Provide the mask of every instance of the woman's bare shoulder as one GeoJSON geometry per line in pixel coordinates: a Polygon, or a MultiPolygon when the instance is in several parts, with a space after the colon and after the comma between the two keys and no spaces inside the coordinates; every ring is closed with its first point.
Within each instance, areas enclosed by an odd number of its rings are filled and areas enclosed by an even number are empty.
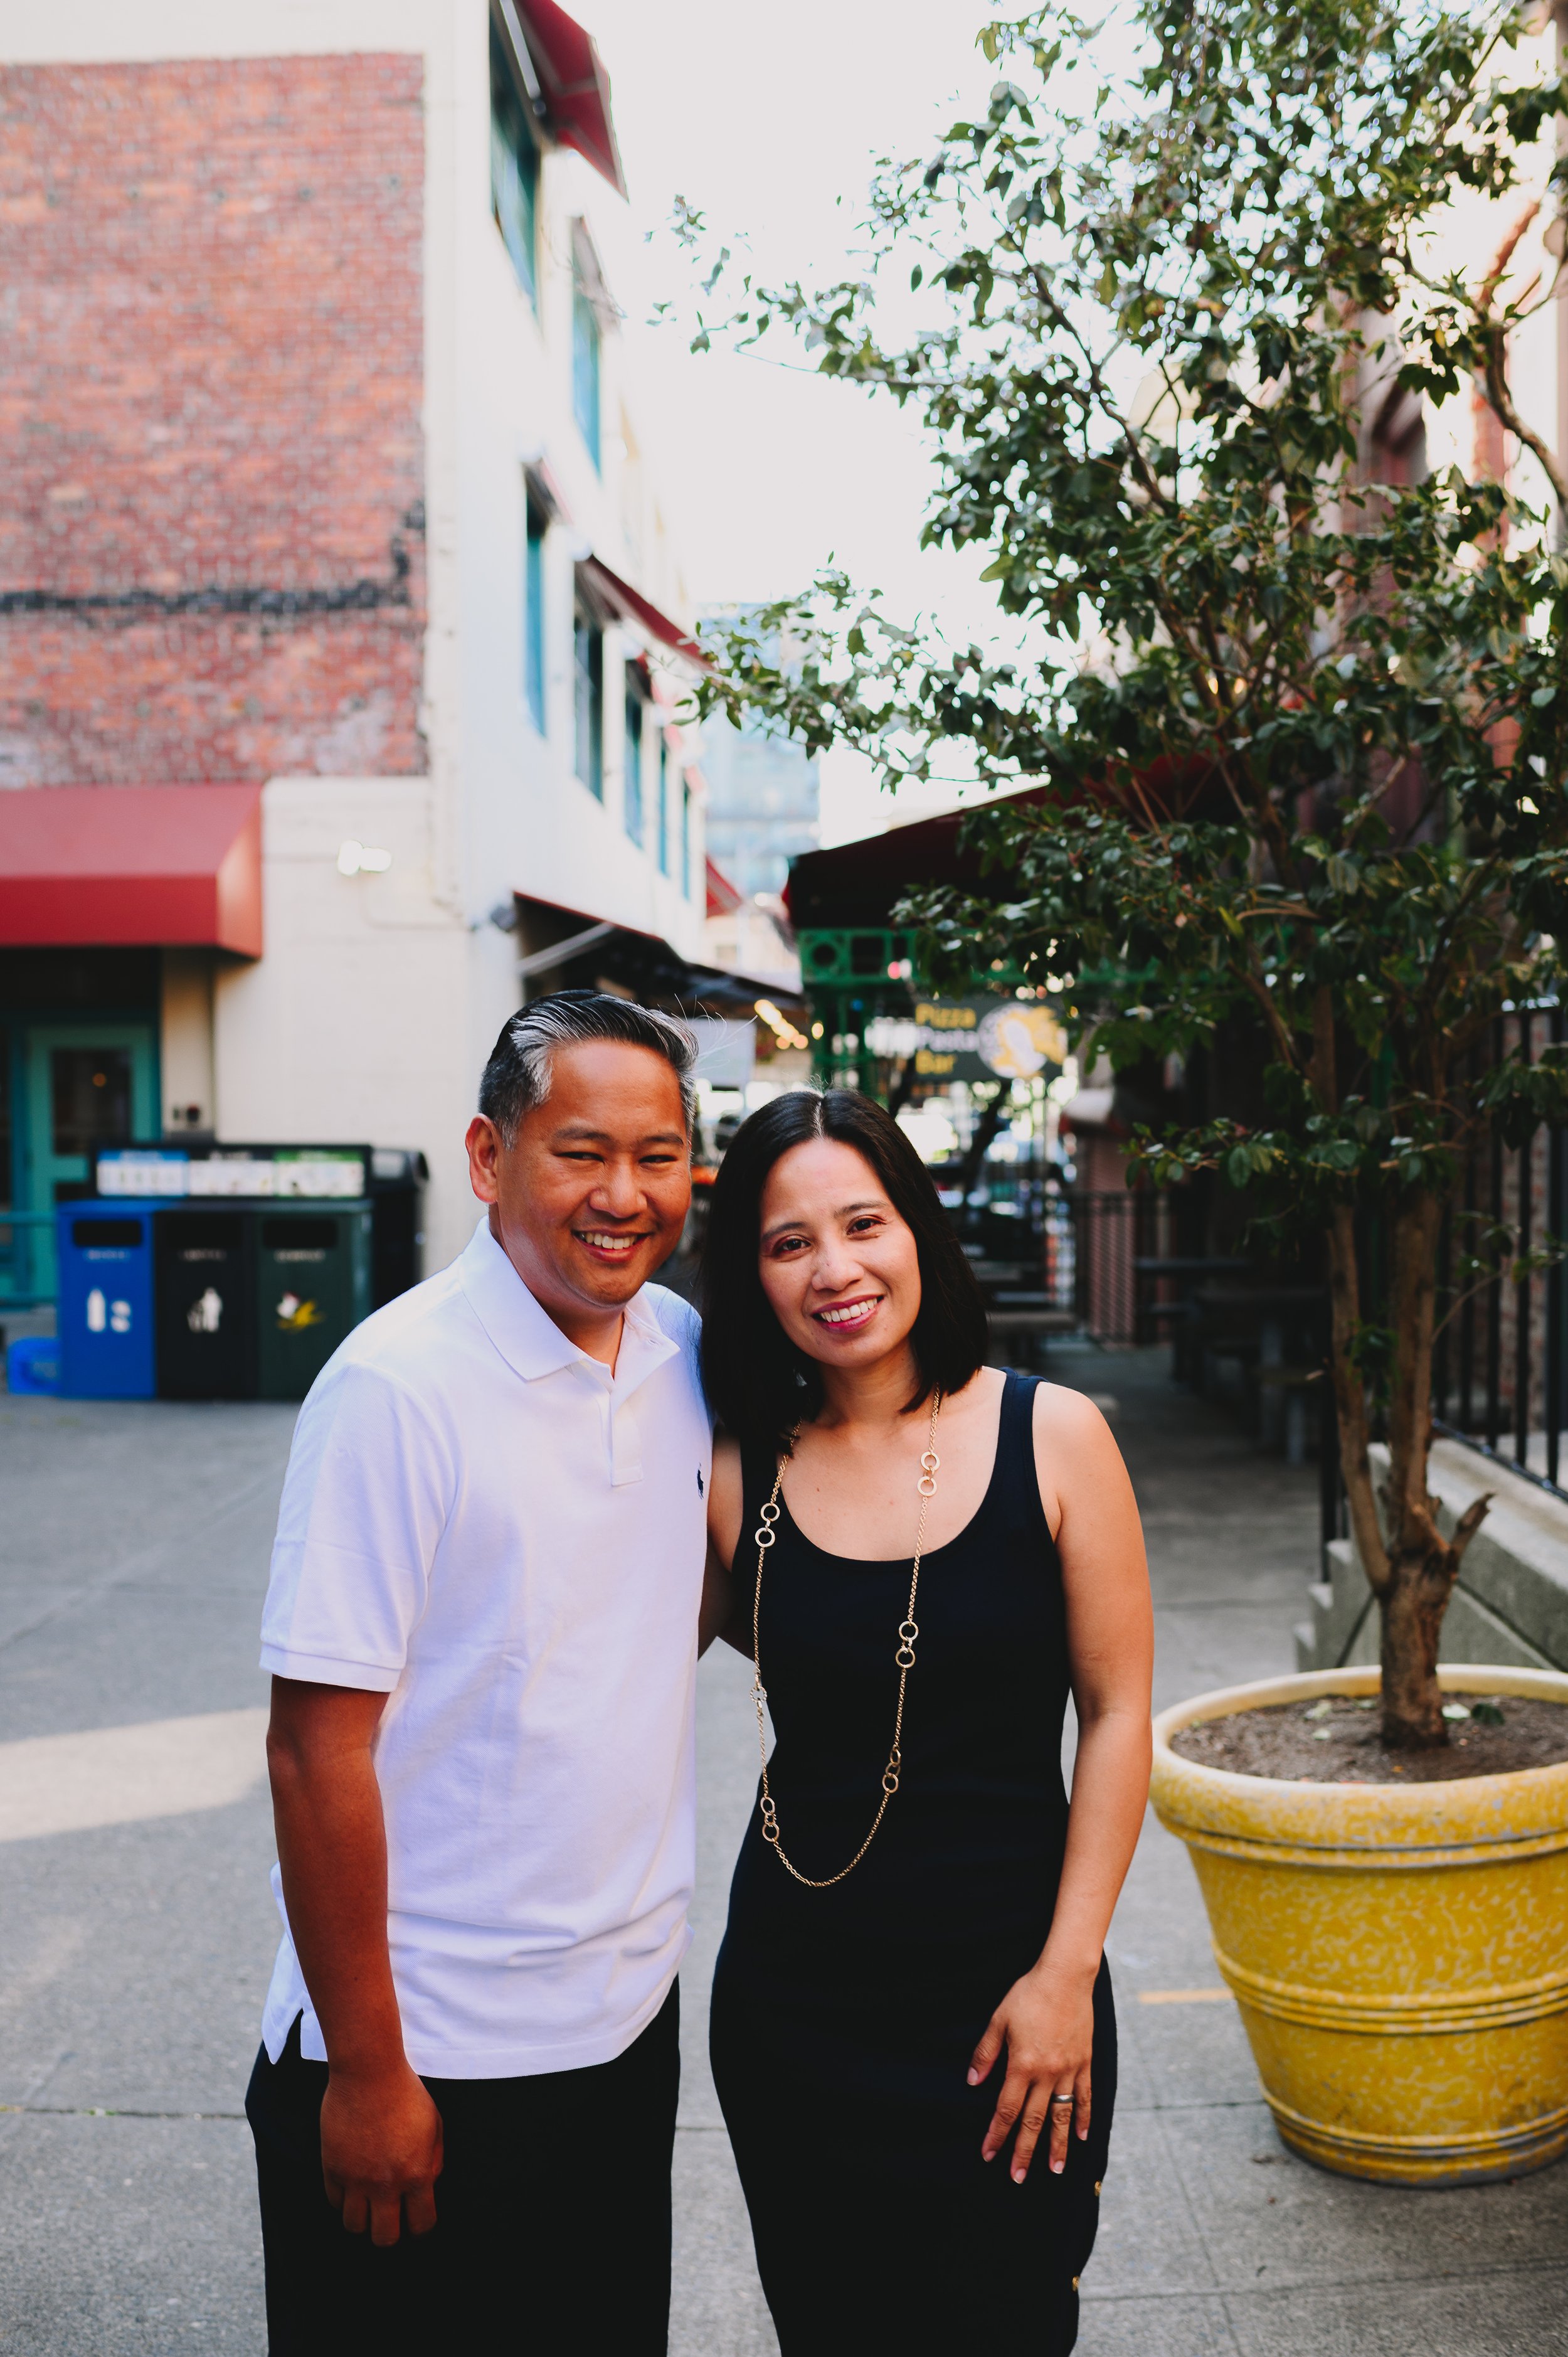
{"type": "Polygon", "coordinates": [[[1103,1493],[1108,1476],[1118,1490],[1126,1484],[1121,1454],[1104,1413],[1090,1396],[1069,1386],[1042,1381],[1036,1387],[1034,1403],[1033,1435],[1036,1467],[1042,1501],[1053,1539],[1059,1536],[1068,1503],[1103,1493]]]}
{"type": "Polygon", "coordinates": [[[1112,1440],[1111,1428],[1101,1406],[1089,1394],[1071,1386],[1042,1380],[1036,1386],[1034,1403],[1034,1431],[1037,1442],[1042,1436],[1070,1437],[1078,1442],[1112,1440]]]}

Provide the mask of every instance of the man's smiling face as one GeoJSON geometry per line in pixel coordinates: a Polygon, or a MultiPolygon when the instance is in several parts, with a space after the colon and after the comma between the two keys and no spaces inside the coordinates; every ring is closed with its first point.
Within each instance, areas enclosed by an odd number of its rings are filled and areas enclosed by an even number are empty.
{"type": "Polygon", "coordinates": [[[550,1095],[525,1114],[510,1146],[483,1115],[471,1123],[467,1139],[474,1191],[491,1206],[490,1226],[531,1290],[567,1336],[586,1349],[674,1249],[682,1233],[691,1195],[690,1147],[678,1075],[658,1051],[633,1044],[597,1040],[562,1046],[552,1051],[550,1095]]]}

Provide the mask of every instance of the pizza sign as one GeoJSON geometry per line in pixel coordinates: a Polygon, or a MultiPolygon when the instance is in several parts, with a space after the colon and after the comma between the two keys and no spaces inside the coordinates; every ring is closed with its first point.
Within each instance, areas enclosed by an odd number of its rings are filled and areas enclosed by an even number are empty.
{"type": "Polygon", "coordinates": [[[866,1045],[873,1054],[891,1060],[912,1059],[916,1077],[940,1082],[1003,1080],[1007,1082],[1029,1080],[1062,1063],[1067,1052],[1067,1040],[1054,1011],[1040,1002],[988,996],[968,999],[922,998],[916,1002],[912,1018],[877,1018],[866,1028],[866,1045]]]}

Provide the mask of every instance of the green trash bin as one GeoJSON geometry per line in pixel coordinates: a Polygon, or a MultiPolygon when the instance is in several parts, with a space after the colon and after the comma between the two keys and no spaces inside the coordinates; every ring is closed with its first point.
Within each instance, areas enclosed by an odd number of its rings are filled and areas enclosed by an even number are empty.
{"type": "Polygon", "coordinates": [[[296,1202],[275,1201],[254,1209],[258,1397],[280,1401],[302,1400],[327,1361],[371,1308],[371,1207],[365,1200],[338,1204],[303,1199],[296,1202]]]}

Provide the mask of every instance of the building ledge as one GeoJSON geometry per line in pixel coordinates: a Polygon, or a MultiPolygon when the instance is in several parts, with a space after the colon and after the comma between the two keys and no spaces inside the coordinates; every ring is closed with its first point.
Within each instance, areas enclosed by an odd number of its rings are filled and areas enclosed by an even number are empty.
{"type": "MultiPolygon", "coordinates": [[[[1568,1670],[1568,1504],[1504,1466],[1482,1458],[1458,1441],[1438,1439],[1433,1446],[1429,1479],[1443,1531],[1451,1533],[1460,1514],[1478,1495],[1491,1493],[1487,1517],[1467,1549],[1443,1627],[1440,1658],[1568,1670]]],[[[1351,1540],[1334,1541],[1326,1548],[1322,1579],[1308,1590],[1313,1619],[1297,1631],[1298,1667],[1324,1668],[1376,1663],[1378,1656],[1378,1616],[1351,1540]]],[[[1381,1481],[1388,1470],[1388,1451],[1380,1443],[1371,1450],[1375,1477],[1381,1481]]]]}

